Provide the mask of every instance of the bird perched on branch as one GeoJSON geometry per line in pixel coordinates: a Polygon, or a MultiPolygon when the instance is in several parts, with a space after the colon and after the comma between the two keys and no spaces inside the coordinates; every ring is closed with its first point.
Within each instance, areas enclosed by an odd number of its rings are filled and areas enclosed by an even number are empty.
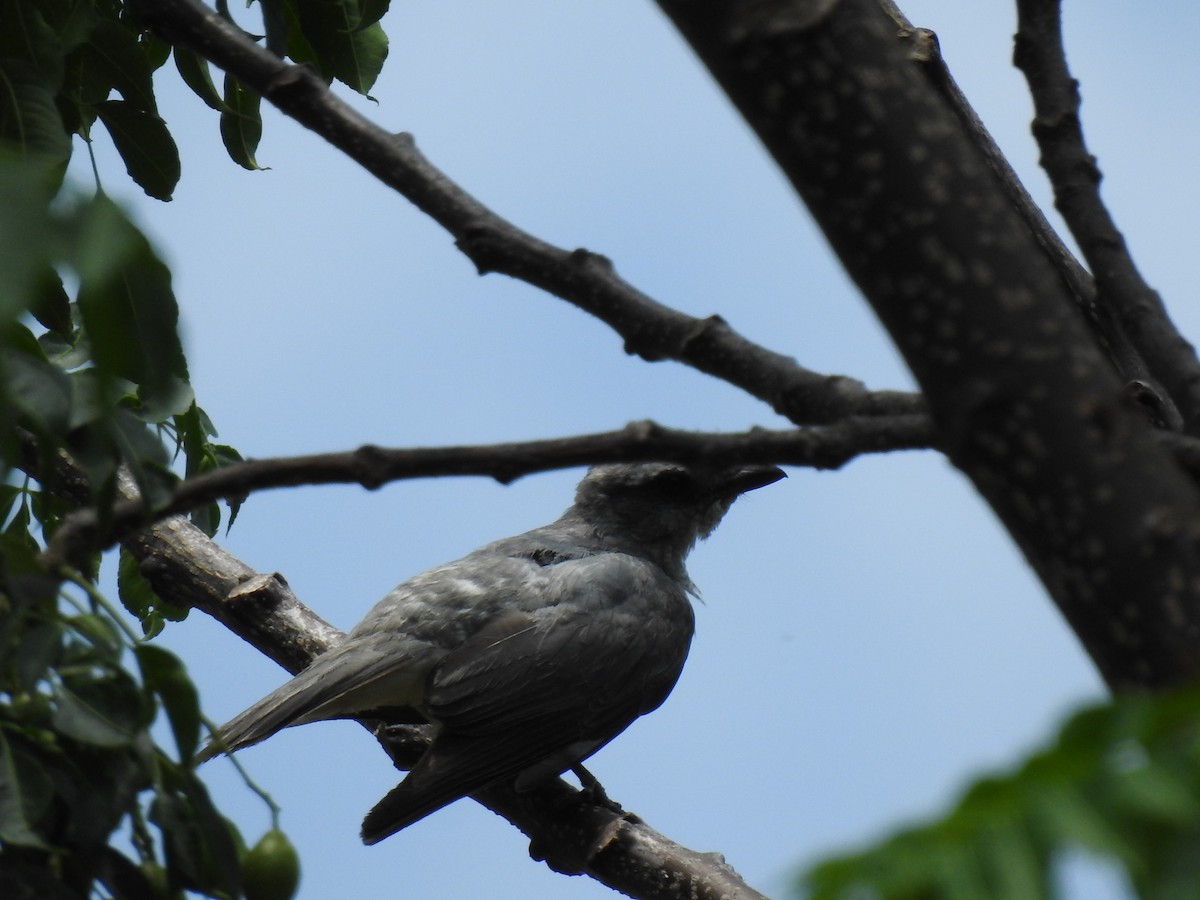
{"type": "Polygon", "coordinates": [[[774,466],[707,467],[660,463],[594,465],[578,485],[574,504],[554,523],[483,546],[465,557],[414,576],[388,593],[338,645],[315,659],[304,671],[220,728],[201,758],[254,745],[285,727],[327,719],[354,718],[433,723],[435,739],[401,783],[370,811],[363,823],[363,842],[375,843],[457,799],[494,783],[507,782],[522,791],[579,764],[640,716],[657,708],[674,687],[689,649],[694,623],[685,558],[697,540],[710,534],[738,494],[778,481],[784,473],[774,466]]]}

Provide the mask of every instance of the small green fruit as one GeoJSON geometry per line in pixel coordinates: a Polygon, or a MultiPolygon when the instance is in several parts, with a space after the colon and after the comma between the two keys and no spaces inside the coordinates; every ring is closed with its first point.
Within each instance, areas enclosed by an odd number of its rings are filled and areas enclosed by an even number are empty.
{"type": "Polygon", "coordinates": [[[295,896],[300,876],[299,858],[295,848],[284,833],[277,829],[271,829],[244,855],[242,862],[242,881],[244,897],[248,900],[290,900],[295,896]]]}

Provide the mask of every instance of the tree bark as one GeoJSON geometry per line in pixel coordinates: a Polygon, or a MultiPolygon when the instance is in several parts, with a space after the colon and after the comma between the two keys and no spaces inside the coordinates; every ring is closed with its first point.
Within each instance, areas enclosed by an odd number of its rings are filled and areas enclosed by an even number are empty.
{"type": "Polygon", "coordinates": [[[1161,686],[1192,679],[1200,672],[1200,498],[1194,483],[1153,438],[1152,427],[1130,404],[1056,269],[1004,192],[996,172],[908,52],[880,0],[658,0],[773,155],[900,349],[928,400],[941,447],[974,484],[1006,525],[1113,690],[1161,686]]]}

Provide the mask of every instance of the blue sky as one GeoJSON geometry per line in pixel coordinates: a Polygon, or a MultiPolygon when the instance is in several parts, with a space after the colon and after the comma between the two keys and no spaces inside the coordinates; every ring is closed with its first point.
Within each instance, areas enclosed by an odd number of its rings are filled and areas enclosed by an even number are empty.
{"type": "MultiPolygon", "coordinates": [[[[593,758],[591,767],[614,798],[692,849],[720,851],[759,890],[778,895],[797,864],[884,834],[900,823],[941,810],[971,777],[1038,744],[1065,710],[1102,693],[1094,671],[1015,549],[963,477],[932,452],[859,460],[838,473],[801,472],[738,503],[716,534],[694,552],[690,569],[703,594],[693,652],[674,696],[593,758]]],[[[106,189],[127,201],[174,271],[194,386],[225,440],[256,457],[352,448],[366,441],[395,447],[516,440],[609,429],[646,417],[677,427],[730,430],[783,424],[767,407],[726,385],[673,363],[648,364],[627,355],[608,328],[556,299],[497,275],[481,278],[436,225],[300,126],[269,113],[259,159],[270,171],[247,173],[223,158],[215,114],[167,78],[160,105],[183,151],[183,179],[170,205],[138,198],[101,136],[96,148],[106,189]]],[[[876,388],[912,386],[892,347],[777,171],[652,3],[463,0],[398,4],[385,20],[392,52],[372,102],[355,102],[388,129],[410,131],[433,162],[515,224],[563,247],[583,246],[609,256],[626,279],[661,301],[698,316],[718,312],[745,335],[818,370],[855,376],[876,388]]],[[[332,722],[290,730],[242,754],[242,761],[285,808],[283,823],[303,854],[302,897],[360,896],[574,898],[614,896],[586,878],[566,879],[529,860],[520,833],[467,800],[370,849],[357,842],[360,817],[398,778],[361,728],[332,722]]],[[[1083,85],[1085,131],[1105,173],[1104,193],[1150,282],[1160,289],[1184,332],[1197,335],[1195,104],[1200,88],[1191,36],[1200,28],[1200,6],[1169,1],[1149,6],[1067,4],[1069,59],[1083,85]]],[[[302,599],[344,629],[398,581],[489,540],[552,520],[568,503],[579,471],[531,477],[505,488],[479,478],[400,483],[373,493],[342,486],[259,494],[248,503],[224,545],[258,570],[282,572],[302,599]]],[[[954,74],[1040,203],[1048,196],[1027,127],[1031,107],[1011,60],[1012,4],[969,0],[902,2],[914,23],[936,29],[954,74]]],[[[282,682],[283,671],[197,613],[159,638],[187,661],[211,717],[224,720],[282,682]]],[[[207,767],[214,793],[252,839],[267,826],[267,813],[222,760],[207,767]]]]}

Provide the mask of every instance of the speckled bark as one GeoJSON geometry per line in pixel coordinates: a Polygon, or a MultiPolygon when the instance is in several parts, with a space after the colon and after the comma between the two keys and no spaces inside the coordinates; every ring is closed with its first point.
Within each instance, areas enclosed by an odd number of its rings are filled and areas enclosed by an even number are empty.
{"type": "Polygon", "coordinates": [[[659,0],[764,142],[811,210],[848,270],[889,330],[927,396],[943,449],[984,495],[1016,539],[1111,687],[1161,686],[1200,675],[1200,499],[1193,483],[1154,440],[1149,425],[1122,402],[1122,390],[1057,276],[972,142],[909,57],[895,27],[876,0],[659,0]]]}

